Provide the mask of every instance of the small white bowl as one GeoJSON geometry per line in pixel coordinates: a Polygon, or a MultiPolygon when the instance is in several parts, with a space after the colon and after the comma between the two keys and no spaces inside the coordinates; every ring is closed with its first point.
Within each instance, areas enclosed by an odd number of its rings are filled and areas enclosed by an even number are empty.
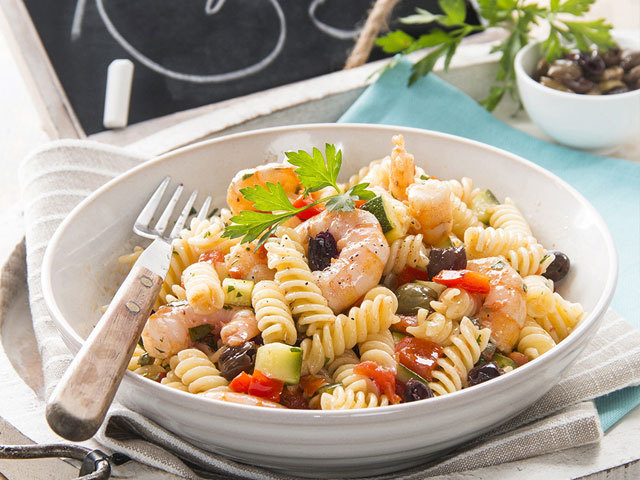
{"type": "Polygon", "coordinates": [[[287,410],[252,407],[207,399],[170,388],[127,371],[116,397],[121,403],[198,446],[243,462],[288,473],[316,477],[363,476],[384,473],[419,464],[439,453],[487,431],[527,408],[558,382],[565,370],[572,364],[595,333],[611,299],[617,276],[617,257],[613,241],[602,218],[583,196],[563,181],[537,165],[502,150],[459,137],[417,129],[391,126],[330,124],[283,127],[244,133],[199,143],[142,164],[105,185],[76,207],[52,237],[44,258],[42,276],[44,297],[56,324],[68,346],[76,353],[100,316],[100,306],[108,302],[125,274],[117,266],[117,257],[131,250],[131,245],[140,242],[130,231],[138,212],[161,178],[169,175],[188,189],[212,194],[217,207],[224,205],[227,186],[237,170],[284,158],[283,152],[333,143],[343,149],[343,180],[373,160],[390,153],[392,135],[401,133],[419,165],[438,178],[472,177],[475,187],[490,188],[500,200],[509,195],[518,203],[540,242],[548,248],[562,250],[570,257],[573,267],[558,289],[565,298],[582,304],[586,312],[579,325],[564,341],[541,357],[499,378],[443,397],[374,409],[345,411],[287,410]]]}
{"type": "MultiPolygon", "coordinates": [[[[563,92],[544,86],[531,77],[540,58],[542,57],[540,43],[531,43],[520,50],[515,59],[515,68],[517,84],[522,102],[531,119],[550,137],[561,144],[583,150],[611,151],[624,144],[640,134],[640,89],[620,94],[594,96],[563,92]]],[[[622,48],[640,49],[640,42],[637,37],[615,36],[616,40],[622,48]]]]}

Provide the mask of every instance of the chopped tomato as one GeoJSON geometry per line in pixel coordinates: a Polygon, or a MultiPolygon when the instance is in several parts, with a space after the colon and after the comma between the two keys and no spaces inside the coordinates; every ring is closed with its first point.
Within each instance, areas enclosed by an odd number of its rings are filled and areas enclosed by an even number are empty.
{"type": "Polygon", "coordinates": [[[320,387],[330,384],[329,383],[326,378],[320,376],[314,375],[306,375],[300,378],[300,384],[306,396],[310,397],[314,395],[320,387]]]}
{"type": "Polygon", "coordinates": [[[224,254],[217,250],[209,250],[202,253],[199,257],[198,262],[206,262],[212,264],[224,262],[224,254]]]}
{"type": "Polygon", "coordinates": [[[396,314],[399,319],[397,323],[391,325],[390,329],[393,331],[402,333],[406,334],[409,333],[405,330],[409,327],[413,327],[417,325],[417,316],[411,316],[396,314]]]}
{"type": "Polygon", "coordinates": [[[411,282],[415,280],[428,280],[428,273],[424,271],[408,266],[397,276],[398,286],[403,285],[411,282]]]}
{"type": "Polygon", "coordinates": [[[396,393],[396,382],[395,373],[391,370],[385,368],[371,361],[365,361],[355,366],[353,370],[355,374],[363,375],[369,377],[383,394],[385,394],[391,403],[398,403],[402,400],[396,393]]]}
{"type": "Polygon", "coordinates": [[[239,268],[237,267],[230,267],[228,271],[230,277],[234,279],[242,279],[242,274],[239,268]]]}
{"type": "Polygon", "coordinates": [[[241,393],[247,393],[252,379],[252,376],[243,371],[233,379],[229,386],[233,391],[241,393]]]}
{"type": "Polygon", "coordinates": [[[258,370],[255,370],[252,376],[247,393],[252,395],[270,400],[275,402],[279,402],[281,393],[284,386],[284,382],[277,380],[268,377],[258,370]]]}
{"type": "MultiPolygon", "coordinates": [[[[296,216],[302,220],[307,220],[321,213],[325,209],[319,205],[316,205],[296,214],[298,215],[296,216]]],[[[313,199],[309,197],[304,198],[304,195],[300,195],[293,203],[294,208],[301,208],[314,203],[313,199]]]]}
{"type": "Polygon", "coordinates": [[[486,274],[464,269],[462,270],[443,270],[433,277],[434,282],[451,287],[461,288],[470,293],[480,293],[484,294],[489,293],[491,284],[491,278],[486,274]]]}
{"type": "Polygon", "coordinates": [[[426,380],[431,380],[433,371],[437,366],[436,361],[442,354],[442,348],[436,343],[426,340],[407,336],[395,345],[395,353],[397,361],[422,377],[426,380]]]}
{"type": "Polygon", "coordinates": [[[518,367],[519,367],[527,363],[529,360],[527,356],[519,352],[512,352],[508,354],[508,357],[516,363],[518,367]]]}
{"type": "Polygon", "coordinates": [[[310,409],[307,401],[302,390],[298,384],[294,386],[288,386],[284,388],[280,397],[280,404],[288,408],[293,409],[310,409]]]}
{"type": "Polygon", "coordinates": [[[356,208],[359,208],[366,203],[367,203],[367,200],[355,200],[355,204],[356,208]]]}

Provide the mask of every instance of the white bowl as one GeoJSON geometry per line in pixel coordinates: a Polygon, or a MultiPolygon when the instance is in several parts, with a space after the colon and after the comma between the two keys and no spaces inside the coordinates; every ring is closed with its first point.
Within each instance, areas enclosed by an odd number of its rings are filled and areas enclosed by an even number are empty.
{"type": "MultiPolygon", "coordinates": [[[[531,43],[520,50],[515,59],[515,68],[517,84],[522,102],[531,119],[550,137],[559,143],[578,149],[589,150],[611,151],[628,142],[640,134],[640,89],[620,94],[594,96],[563,92],[545,86],[534,80],[531,76],[541,56],[540,43],[531,43]]],[[[619,45],[626,48],[640,49],[640,41],[637,35],[632,37],[616,36],[619,45]]]]}
{"type": "Polygon", "coordinates": [[[600,215],[577,191],[549,172],[517,156],[480,143],[445,134],[403,127],[332,124],[283,127],[239,134],[200,143],[163,156],[142,165],[113,180],[81,203],[59,227],[46,251],[42,277],[45,299],[55,322],[68,346],[76,352],[100,316],[99,306],[107,303],[124,275],[116,266],[116,259],[138,241],[130,232],[135,216],[161,178],[170,174],[175,182],[213,194],[219,207],[223,205],[226,187],[237,170],[284,157],[282,152],[333,143],[344,150],[343,178],[392,150],[391,135],[404,133],[406,145],[429,174],[442,178],[471,177],[477,186],[490,189],[501,199],[510,195],[523,210],[539,240],[549,248],[560,249],[570,257],[573,267],[559,289],[568,299],[582,303],[587,313],[577,328],[563,342],[543,356],[495,380],[443,397],[369,410],[347,411],[293,411],[252,407],[210,400],[174,390],[127,371],[117,395],[120,402],[196,445],[246,463],[307,476],[361,476],[387,472],[419,464],[435,454],[485,432],[531,405],[555,384],[593,336],[613,294],[617,272],[617,258],[613,241],[600,215]],[[522,188],[524,178],[529,188],[522,188]]]}

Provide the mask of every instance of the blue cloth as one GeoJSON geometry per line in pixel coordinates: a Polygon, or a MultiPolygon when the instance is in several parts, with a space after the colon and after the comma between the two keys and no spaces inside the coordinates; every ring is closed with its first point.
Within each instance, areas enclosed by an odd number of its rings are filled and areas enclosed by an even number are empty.
{"type": "MultiPolygon", "coordinates": [[[[339,120],[338,122],[391,124],[429,129],[456,135],[483,142],[512,152],[538,164],[562,178],[583,194],[598,210],[606,222],[615,240],[620,260],[618,284],[611,307],[640,329],[640,164],[620,159],[601,157],[555,145],[516,130],[494,117],[472,99],[433,74],[418,80],[412,87],[407,86],[411,64],[403,59],[396,67],[385,72],[377,82],[369,87],[339,120]]],[[[640,387],[631,387],[600,398],[596,402],[603,428],[608,429],[633,408],[640,404],[640,387]]],[[[597,272],[592,273],[597,281],[597,272]]]]}

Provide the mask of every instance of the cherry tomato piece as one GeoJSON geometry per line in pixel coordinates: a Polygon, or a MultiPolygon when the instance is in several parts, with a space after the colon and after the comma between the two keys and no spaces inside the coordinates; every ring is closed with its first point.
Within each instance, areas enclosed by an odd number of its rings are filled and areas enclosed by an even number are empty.
{"type": "Polygon", "coordinates": [[[316,375],[306,375],[300,378],[300,384],[306,396],[309,397],[313,396],[317,391],[320,388],[325,385],[328,385],[329,383],[326,378],[316,375]]]}
{"type": "Polygon", "coordinates": [[[515,362],[518,366],[519,367],[527,363],[529,360],[527,356],[519,352],[512,352],[508,354],[508,357],[515,362]]]}
{"type": "Polygon", "coordinates": [[[406,329],[409,327],[413,327],[417,326],[417,316],[412,316],[396,314],[399,319],[400,320],[396,323],[390,326],[391,331],[399,332],[401,333],[408,334],[406,329]]]}
{"type": "Polygon", "coordinates": [[[355,366],[353,370],[355,374],[359,374],[369,377],[375,384],[378,388],[379,391],[386,395],[390,402],[395,404],[401,402],[401,397],[396,394],[396,380],[395,373],[391,370],[385,368],[371,361],[365,361],[355,366]]]}
{"type": "Polygon", "coordinates": [[[224,255],[221,251],[215,250],[209,250],[203,253],[198,257],[198,262],[206,262],[212,264],[224,262],[224,255]]]}
{"type": "Polygon", "coordinates": [[[431,380],[433,371],[437,366],[436,361],[442,354],[442,347],[435,343],[430,341],[413,337],[406,337],[396,344],[395,349],[396,358],[398,362],[427,380],[431,380]]]}

